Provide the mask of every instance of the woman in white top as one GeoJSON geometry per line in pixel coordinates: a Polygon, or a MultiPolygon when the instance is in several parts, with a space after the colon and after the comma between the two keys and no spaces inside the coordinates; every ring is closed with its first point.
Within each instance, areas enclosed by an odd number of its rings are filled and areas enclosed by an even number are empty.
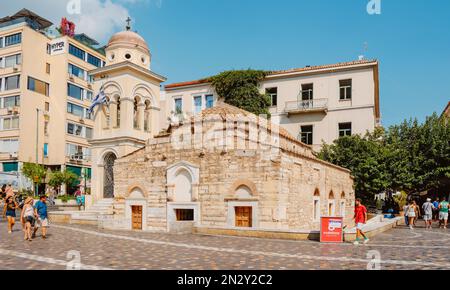
{"type": "Polygon", "coordinates": [[[24,235],[25,233],[24,240],[32,241],[32,227],[34,226],[35,220],[35,214],[33,204],[33,198],[29,197],[25,200],[21,215],[21,222],[25,224],[25,228],[24,235]]]}
{"type": "Polygon", "coordinates": [[[407,213],[407,214],[409,221],[409,225],[410,229],[413,229],[414,221],[416,217],[416,213],[417,211],[416,206],[414,201],[411,201],[408,208],[407,213]]]}

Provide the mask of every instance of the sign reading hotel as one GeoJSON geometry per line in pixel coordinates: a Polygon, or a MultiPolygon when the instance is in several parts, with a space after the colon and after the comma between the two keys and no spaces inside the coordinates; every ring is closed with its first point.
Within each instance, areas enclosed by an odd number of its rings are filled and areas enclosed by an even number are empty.
{"type": "Polygon", "coordinates": [[[339,217],[322,217],[321,219],[321,223],[320,242],[327,243],[342,243],[343,241],[343,218],[339,217]]]}
{"type": "Polygon", "coordinates": [[[67,42],[65,38],[57,38],[59,39],[54,39],[54,40],[50,42],[50,55],[57,55],[65,53],[67,49],[67,42]]]}

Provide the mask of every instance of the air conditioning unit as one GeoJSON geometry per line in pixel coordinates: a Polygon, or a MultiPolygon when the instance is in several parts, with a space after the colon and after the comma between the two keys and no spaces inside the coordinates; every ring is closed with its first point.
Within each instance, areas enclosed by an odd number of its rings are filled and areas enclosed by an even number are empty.
{"type": "Polygon", "coordinates": [[[69,74],[69,79],[73,81],[75,76],[73,74],[69,74]]]}
{"type": "Polygon", "coordinates": [[[8,107],[7,110],[8,113],[11,114],[15,111],[14,110],[13,107],[8,107]]]}
{"type": "Polygon", "coordinates": [[[14,108],[13,106],[12,112],[13,110],[13,114],[19,114],[19,107],[15,106],[14,108]]]}
{"type": "Polygon", "coordinates": [[[92,84],[88,84],[88,88],[91,89],[92,89],[92,84]]]}
{"type": "Polygon", "coordinates": [[[85,119],[84,118],[80,118],[79,122],[83,124],[85,123],[85,119]]]}
{"type": "Polygon", "coordinates": [[[13,65],[13,71],[16,72],[18,71],[18,67],[15,63],[15,65],[13,65]]]}
{"type": "Polygon", "coordinates": [[[10,158],[17,159],[18,158],[18,154],[19,153],[15,152],[10,154],[10,158]]]}

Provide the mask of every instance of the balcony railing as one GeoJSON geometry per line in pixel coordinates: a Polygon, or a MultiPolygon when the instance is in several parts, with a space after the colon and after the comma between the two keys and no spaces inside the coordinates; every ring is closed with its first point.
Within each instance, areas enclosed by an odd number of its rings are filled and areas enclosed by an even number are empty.
{"type": "Polygon", "coordinates": [[[324,111],[326,112],[328,108],[328,99],[314,99],[310,100],[306,100],[294,101],[286,102],[285,108],[285,112],[292,114],[306,112],[324,111]]]}

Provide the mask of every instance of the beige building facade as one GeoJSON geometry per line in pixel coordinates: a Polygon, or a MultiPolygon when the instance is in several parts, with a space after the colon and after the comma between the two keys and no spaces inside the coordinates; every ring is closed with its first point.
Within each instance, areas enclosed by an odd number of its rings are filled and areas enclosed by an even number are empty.
{"type": "Polygon", "coordinates": [[[98,67],[104,66],[105,58],[103,52],[94,48],[99,43],[80,33],[74,37],[63,36],[51,29],[53,23],[25,9],[13,15],[0,19],[0,103],[0,160],[2,172],[19,172],[23,162],[37,162],[52,170],[72,170],[89,183],[91,163],[91,151],[88,141],[93,135],[93,117],[88,112],[94,93],[91,78],[87,72],[98,67]]]}
{"type": "MultiPolygon", "coordinates": [[[[300,140],[319,151],[323,142],[330,144],[340,136],[355,134],[364,134],[368,131],[372,132],[381,122],[381,118],[379,106],[379,91],[378,62],[370,60],[361,60],[351,62],[281,71],[271,71],[260,85],[260,92],[271,95],[272,105],[270,109],[273,122],[280,125],[300,140]]],[[[172,111],[182,111],[188,115],[193,115],[203,109],[213,106],[220,97],[207,80],[200,80],[165,85],[166,97],[166,110],[168,114],[172,111]]]]}

